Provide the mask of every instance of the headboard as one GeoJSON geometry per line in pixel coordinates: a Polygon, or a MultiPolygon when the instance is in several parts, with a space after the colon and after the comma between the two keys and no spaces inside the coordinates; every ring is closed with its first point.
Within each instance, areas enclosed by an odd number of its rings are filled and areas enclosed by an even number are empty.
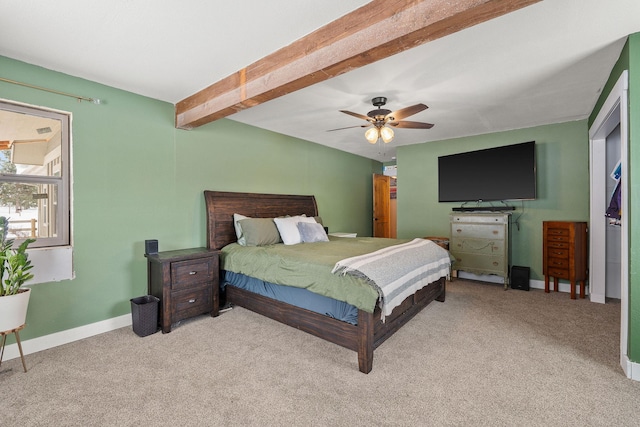
{"type": "Polygon", "coordinates": [[[318,216],[317,204],[314,196],[248,193],[213,191],[204,191],[205,205],[207,216],[207,249],[220,249],[226,245],[237,240],[233,220],[233,214],[236,213],[255,218],[267,218],[290,215],[297,215],[318,216]]]}

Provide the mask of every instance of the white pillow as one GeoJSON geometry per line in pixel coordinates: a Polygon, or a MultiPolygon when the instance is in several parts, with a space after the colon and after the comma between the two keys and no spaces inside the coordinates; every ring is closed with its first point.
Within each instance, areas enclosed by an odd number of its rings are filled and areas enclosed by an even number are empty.
{"type": "Polygon", "coordinates": [[[312,223],[317,223],[313,217],[299,216],[292,216],[294,217],[274,218],[274,219],[282,240],[285,245],[291,245],[301,243],[302,239],[298,229],[297,224],[301,222],[312,223]]]}
{"type": "Polygon", "coordinates": [[[233,217],[234,222],[234,226],[236,233],[237,239],[237,243],[241,245],[246,246],[246,241],[245,237],[242,232],[241,224],[238,222],[244,219],[248,219],[249,217],[239,214],[235,214],[234,212],[233,217]]]}

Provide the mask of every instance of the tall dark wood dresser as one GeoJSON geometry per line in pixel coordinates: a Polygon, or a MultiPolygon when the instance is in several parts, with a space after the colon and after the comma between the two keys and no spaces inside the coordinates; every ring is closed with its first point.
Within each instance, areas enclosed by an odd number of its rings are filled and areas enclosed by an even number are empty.
{"type": "Polygon", "coordinates": [[[588,258],[587,253],[588,239],[587,235],[588,231],[586,222],[552,221],[543,221],[543,273],[545,277],[545,292],[549,292],[549,283],[552,276],[555,290],[558,291],[558,279],[569,280],[571,287],[571,299],[576,299],[576,283],[580,283],[580,298],[584,298],[586,282],[588,275],[588,258]]]}

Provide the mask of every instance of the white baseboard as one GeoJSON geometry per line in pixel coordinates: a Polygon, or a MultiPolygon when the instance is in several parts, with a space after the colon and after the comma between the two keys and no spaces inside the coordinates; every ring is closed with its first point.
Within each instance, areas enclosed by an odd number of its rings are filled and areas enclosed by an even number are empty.
{"type": "MultiPolygon", "coordinates": [[[[493,275],[478,275],[471,273],[463,271],[457,271],[457,277],[464,278],[472,280],[485,281],[485,282],[503,284],[504,280],[501,276],[493,275]]],[[[530,280],[529,283],[530,288],[537,289],[544,289],[544,280],[530,280]]],[[[560,282],[559,285],[559,292],[570,293],[571,288],[570,283],[560,282]]],[[[589,295],[589,286],[586,286],[586,295],[589,295]]],[[[576,284],[577,292],[579,292],[579,288],[576,284]]],[[[550,288],[553,289],[553,285],[551,283],[550,288]]]]}
{"type": "MultiPolygon", "coordinates": [[[[27,340],[22,342],[22,348],[25,355],[34,353],[61,345],[76,341],[124,327],[132,325],[132,319],[131,314],[126,314],[121,316],[67,330],[27,340]]],[[[8,360],[20,357],[18,346],[14,343],[5,347],[3,360],[8,360]]]]}
{"type": "Polygon", "coordinates": [[[640,381],[640,364],[635,362],[630,361],[626,355],[622,355],[620,364],[626,376],[630,379],[636,381],[640,381]]]}

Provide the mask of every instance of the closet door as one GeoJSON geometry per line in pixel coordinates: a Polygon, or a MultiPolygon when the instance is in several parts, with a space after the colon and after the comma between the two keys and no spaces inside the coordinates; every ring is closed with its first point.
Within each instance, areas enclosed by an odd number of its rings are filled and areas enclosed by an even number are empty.
{"type": "Polygon", "coordinates": [[[373,237],[383,237],[387,238],[391,237],[390,210],[390,177],[388,176],[377,174],[373,174],[373,237]]]}

